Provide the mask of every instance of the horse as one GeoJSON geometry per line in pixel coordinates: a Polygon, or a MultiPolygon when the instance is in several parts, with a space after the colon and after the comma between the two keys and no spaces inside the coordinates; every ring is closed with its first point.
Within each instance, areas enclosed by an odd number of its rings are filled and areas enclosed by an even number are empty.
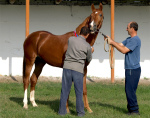
{"type": "MultiPolygon", "coordinates": [[[[97,8],[96,10],[94,4],[91,5],[91,8],[92,12],[76,29],[76,31],[72,31],[62,35],[55,35],[47,31],[37,31],[30,34],[25,40],[23,46],[24,50],[23,65],[23,81],[24,93],[24,97],[23,101],[24,105],[23,108],[28,109],[27,90],[30,82],[30,102],[32,103],[33,107],[37,107],[37,105],[35,101],[35,88],[38,78],[40,75],[44,66],[46,63],[52,66],[56,67],[63,68],[63,66],[65,55],[68,45],[68,41],[69,37],[74,36],[80,35],[80,31],[83,26],[86,26],[90,28],[91,32],[86,40],[91,46],[93,46],[97,37],[99,31],[101,27],[103,22],[103,18],[104,18],[102,9],[103,7],[101,3],[100,2],[98,10],[97,8]],[[35,68],[30,78],[30,75],[31,71],[34,64],[35,64],[35,68]]],[[[84,106],[87,110],[89,113],[93,112],[90,108],[88,103],[87,94],[86,82],[87,68],[88,64],[86,62],[85,65],[84,69],[83,86],[83,96],[84,106]]],[[[69,98],[69,95],[68,98],[66,105],[67,112],[69,112],[68,102],[69,98]]]]}

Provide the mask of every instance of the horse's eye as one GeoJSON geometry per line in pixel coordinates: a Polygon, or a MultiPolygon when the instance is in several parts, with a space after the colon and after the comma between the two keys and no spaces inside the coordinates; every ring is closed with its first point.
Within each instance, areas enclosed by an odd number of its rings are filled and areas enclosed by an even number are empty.
{"type": "MultiPolygon", "coordinates": [[[[102,17],[102,14],[99,14],[100,17],[102,17]]],[[[103,18],[104,20],[104,15],[103,18]]]]}

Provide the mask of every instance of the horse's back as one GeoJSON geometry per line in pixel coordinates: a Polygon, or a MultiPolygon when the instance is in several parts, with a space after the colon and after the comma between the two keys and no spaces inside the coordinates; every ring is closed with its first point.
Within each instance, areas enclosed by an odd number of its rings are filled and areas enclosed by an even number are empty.
{"type": "Polygon", "coordinates": [[[30,34],[26,39],[24,43],[24,54],[27,55],[31,56],[35,55],[41,57],[47,63],[53,66],[60,67],[62,67],[64,59],[64,56],[67,49],[68,43],[68,41],[69,37],[74,35],[74,33],[73,32],[69,32],[63,35],[55,35],[49,32],[45,31],[38,31],[30,34]]]}
{"type": "Polygon", "coordinates": [[[25,46],[26,43],[30,44],[35,43],[33,44],[37,44],[37,43],[41,37],[41,35],[48,37],[46,36],[50,35],[54,35],[52,33],[45,31],[37,31],[32,33],[25,39],[24,44],[25,46]]]}
{"type": "Polygon", "coordinates": [[[26,39],[24,43],[25,46],[26,42],[28,44],[32,44],[32,43],[37,45],[37,42],[38,44],[41,40],[41,42],[46,41],[56,41],[60,42],[61,41],[68,40],[69,37],[74,35],[74,33],[73,32],[69,32],[65,34],[61,35],[55,35],[50,32],[46,31],[37,31],[32,33],[31,33],[26,39]]]}

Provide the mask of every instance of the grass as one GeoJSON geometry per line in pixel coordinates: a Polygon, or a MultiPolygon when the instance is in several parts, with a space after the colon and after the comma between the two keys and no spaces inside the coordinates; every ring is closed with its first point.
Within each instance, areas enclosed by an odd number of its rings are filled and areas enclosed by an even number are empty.
{"type": "MultiPolygon", "coordinates": [[[[0,118],[35,118],[33,117],[40,118],[59,118],[61,117],[57,114],[59,107],[59,102],[61,90],[61,83],[49,82],[38,82],[36,86],[35,99],[38,106],[37,108],[32,107],[32,106],[29,101],[29,103],[28,110],[23,109],[23,84],[21,83],[13,83],[7,82],[9,83],[0,83],[0,118]]],[[[140,85],[138,86],[137,93],[138,102],[140,110],[140,116],[127,116],[126,99],[124,88],[124,84],[117,84],[105,83],[99,82],[101,83],[91,83],[87,84],[88,94],[88,98],[90,107],[93,111],[92,115],[86,111],[86,115],[83,117],[88,118],[128,118],[126,117],[133,118],[140,118],[150,118],[150,111],[149,113],[150,105],[150,86],[140,85]]],[[[77,117],[75,104],[76,100],[75,96],[74,87],[72,86],[70,94],[70,98],[69,105],[71,113],[64,116],[61,118],[72,118],[77,117]]],[[[29,89],[28,91],[28,102],[29,100],[29,89]]]]}
{"type": "Polygon", "coordinates": [[[144,76],[144,80],[149,80],[149,78],[145,77],[144,76]]]}

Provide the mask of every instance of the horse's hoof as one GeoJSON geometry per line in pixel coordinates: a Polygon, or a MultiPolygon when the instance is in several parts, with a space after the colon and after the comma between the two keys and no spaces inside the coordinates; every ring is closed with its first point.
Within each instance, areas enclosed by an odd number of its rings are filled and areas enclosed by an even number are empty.
{"type": "Polygon", "coordinates": [[[28,105],[24,105],[23,107],[24,109],[28,109],[28,105]]]}
{"type": "Polygon", "coordinates": [[[34,104],[33,107],[38,107],[38,105],[36,104],[34,104]]]}
{"type": "Polygon", "coordinates": [[[93,111],[89,108],[87,108],[87,110],[89,113],[93,113],[93,111]]]}
{"type": "Polygon", "coordinates": [[[38,107],[38,105],[33,105],[33,107],[38,107]]]}
{"type": "Polygon", "coordinates": [[[70,113],[70,111],[71,110],[67,109],[67,113],[70,113]]]}
{"type": "Polygon", "coordinates": [[[31,101],[31,102],[33,106],[34,107],[38,107],[38,105],[34,102],[36,101],[31,101]]]}

